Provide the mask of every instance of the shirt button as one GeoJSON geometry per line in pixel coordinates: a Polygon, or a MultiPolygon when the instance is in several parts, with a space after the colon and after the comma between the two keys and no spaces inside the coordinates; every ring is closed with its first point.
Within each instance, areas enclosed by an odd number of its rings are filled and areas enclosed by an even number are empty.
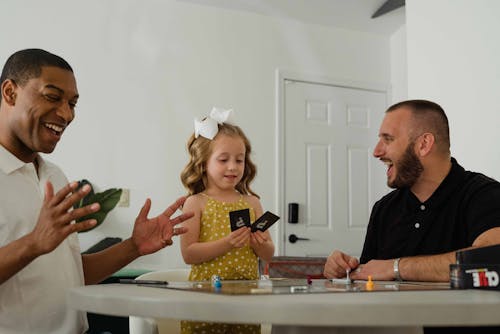
{"type": "Polygon", "coordinates": [[[417,224],[416,222],[414,226],[417,230],[420,226],[420,225],[417,221],[417,224]]]}
{"type": "Polygon", "coordinates": [[[422,204],[420,207],[420,208],[422,211],[426,209],[425,205],[422,204]]]}

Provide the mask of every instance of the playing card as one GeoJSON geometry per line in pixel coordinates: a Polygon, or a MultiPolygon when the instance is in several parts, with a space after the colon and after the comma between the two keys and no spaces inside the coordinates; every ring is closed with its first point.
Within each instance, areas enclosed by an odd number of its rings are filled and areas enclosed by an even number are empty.
{"type": "Polygon", "coordinates": [[[231,231],[234,231],[242,227],[247,226],[251,227],[250,220],[250,213],[249,209],[241,209],[243,210],[238,210],[229,212],[230,221],[231,227],[231,231]]]}
{"type": "Polygon", "coordinates": [[[281,218],[280,217],[268,211],[266,211],[263,215],[258,218],[252,225],[251,228],[252,232],[254,232],[258,230],[263,232],[269,228],[271,226],[277,221],[281,218]]]}

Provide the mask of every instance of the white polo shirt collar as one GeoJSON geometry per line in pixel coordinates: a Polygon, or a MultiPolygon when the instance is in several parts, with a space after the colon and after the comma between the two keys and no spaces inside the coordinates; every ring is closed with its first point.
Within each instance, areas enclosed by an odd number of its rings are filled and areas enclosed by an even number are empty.
{"type": "Polygon", "coordinates": [[[9,151],[2,145],[0,143],[0,169],[6,174],[10,174],[15,171],[23,167],[23,166],[27,164],[19,159],[9,151]]]}

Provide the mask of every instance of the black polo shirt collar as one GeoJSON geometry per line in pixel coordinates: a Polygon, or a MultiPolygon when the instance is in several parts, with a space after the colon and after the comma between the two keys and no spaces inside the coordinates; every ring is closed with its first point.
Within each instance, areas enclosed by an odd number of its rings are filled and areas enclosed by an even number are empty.
{"type": "Polygon", "coordinates": [[[457,163],[456,159],[452,157],[451,160],[452,165],[450,171],[443,181],[429,198],[425,202],[421,202],[411,191],[409,188],[404,188],[403,193],[404,198],[406,198],[406,210],[411,211],[421,211],[435,209],[443,206],[443,205],[457,189],[463,181],[466,175],[464,168],[457,163]]]}

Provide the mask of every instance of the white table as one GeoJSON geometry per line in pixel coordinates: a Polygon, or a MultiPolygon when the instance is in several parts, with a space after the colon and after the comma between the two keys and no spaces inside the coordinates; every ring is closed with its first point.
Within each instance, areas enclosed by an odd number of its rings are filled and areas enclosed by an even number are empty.
{"type": "Polygon", "coordinates": [[[106,284],[72,288],[67,295],[67,302],[70,307],[80,310],[116,316],[127,316],[131,315],[158,318],[188,319],[197,321],[257,323],[273,324],[273,333],[354,333],[419,333],[422,326],[463,326],[500,325],[500,291],[469,290],[419,291],[301,294],[295,295],[225,295],[118,284],[106,284]]]}

